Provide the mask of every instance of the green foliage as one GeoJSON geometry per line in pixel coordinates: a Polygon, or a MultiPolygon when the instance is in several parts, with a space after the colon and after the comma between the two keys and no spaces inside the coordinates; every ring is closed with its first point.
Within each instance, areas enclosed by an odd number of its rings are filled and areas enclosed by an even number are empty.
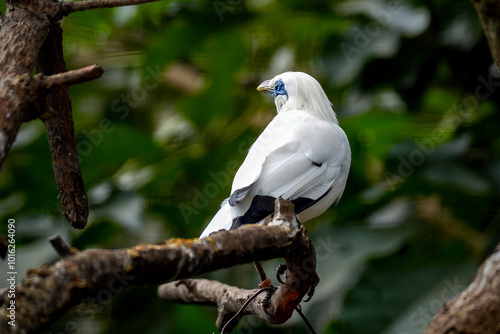
{"type": "MultiPolygon", "coordinates": [[[[476,268],[500,238],[498,207],[500,192],[500,155],[498,73],[470,2],[447,1],[220,1],[165,1],[137,6],[75,13],[63,20],[67,68],[72,69],[98,62],[106,71],[101,79],[71,88],[76,137],[92,215],[85,231],[72,231],[62,216],[42,122],[25,123],[0,175],[0,233],[4,233],[7,219],[16,218],[19,261],[27,269],[57,259],[44,240],[57,233],[80,249],[128,247],[141,242],[156,242],[172,237],[197,237],[230,191],[232,178],[254,140],[275,114],[273,102],[254,90],[260,82],[288,69],[309,72],[323,85],[350,140],[353,160],[347,187],[340,204],[306,225],[318,251],[318,270],[321,280],[313,300],[302,307],[319,333],[421,333],[438,307],[467,284],[476,268]]],[[[153,333],[214,332],[216,313],[211,307],[167,305],[158,300],[154,288],[133,288],[99,305],[81,306],[57,323],[48,333],[153,333]]],[[[297,316],[284,325],[272,327],[254,318],[245,319],[234,332],[307,333],[307,329],[297,316]]],[[[259,283],[251,268],[239,267],[211,275],[222,281],[250,288],[259,283]]],[[[277,262],[269,262],[267,271],[273,272],[277,262]]]]}

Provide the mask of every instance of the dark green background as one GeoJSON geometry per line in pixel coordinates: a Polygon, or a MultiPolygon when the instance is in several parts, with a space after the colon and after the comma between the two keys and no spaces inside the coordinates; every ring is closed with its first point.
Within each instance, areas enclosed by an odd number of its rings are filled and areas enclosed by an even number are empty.
{"type": "MultiPolygon", "coordinates": [[[[249,147],[276,112],[271,99],[255,91],[260,82],[286,70],[304,71],[316,77],[324,87],[349,138],[352,150],[352,165],[346,190],[339,206],[305,224],[318,250],[318,270],[321,280],[313,300],[302,307],[319,333],[363,334],[370,333],[400,334],[421,333],[437,309],[470,282],[476,269],[500,239],[498,207],[500,184],[499,77],[472,5],[467,1],[250,1],[226,0],[218,1],[165,1],[133,7],[75,13],[63,20],[65,54],[68,70],[98,62],[107,71],[100,79],[70,88],[82,169],[90,203],[90,223],[84,231],[72,230],[62,216],[43,124],[37,120],[24,125],[0,175],[0,233],[6,233],[7,218],[17,219],[17,264],[21,272],[58,259],[45,239],[57,233],[78,249],[128,247],[143,242],[157,242],[171,237],[196,238],[229,192],[231,180],[249,147]]],[[[81,306],[58,322],[48,333],[213,333],[217,314],[214,307],[165,304],[157,298],[155,288],[131,288],[99,305],[81,306]]],[[[254,317],[245,318],[233,333],[308,333],[298,315],[282,326],[271,326],[254,317]]],[[[251,265],[215,273],[210,277],[251,289],[259,282],[251,265]]],[[[279,260],[264,265],[272,273],[279,260]]],[[[1,262],[0,286],[6,286],[1,262]]]]}

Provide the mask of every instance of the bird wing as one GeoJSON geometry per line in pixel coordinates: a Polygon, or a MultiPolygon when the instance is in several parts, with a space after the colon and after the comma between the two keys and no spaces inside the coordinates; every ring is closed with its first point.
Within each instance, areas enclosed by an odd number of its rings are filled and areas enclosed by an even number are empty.
{"type": "Polygon", "coordinates": [[[248,194],[279,197],[291,200],[302,198],[317,200],[331,189],[335,180],[341,171],[341,163],[347,141],[344,133],[337,125],[326,122],[301,111],[287,111],[286,113],[278,114],[259,137],[251,148],[247,157],[238,171],[233,182],[232,192],[228,203],[233,206],[242,201],[248,194]]]}

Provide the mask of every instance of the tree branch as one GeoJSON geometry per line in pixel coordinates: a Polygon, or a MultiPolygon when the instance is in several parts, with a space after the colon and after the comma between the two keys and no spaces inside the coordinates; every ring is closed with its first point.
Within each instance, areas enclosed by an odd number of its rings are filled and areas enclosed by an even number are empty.
{"type": "Polygon", "coordinates": [[[87,0],[85,1],[80,1],[64,2],[63,9],[63,14],[66,16],[74,12],[81,11],[90,10],[88,9],[110,8],[124,6],[135,5],[153,2],[159,1],[157,0],[87,0]]]}
{"type": "Polygon", "coordinates": [[[471,0],[472,3],[476,11],[487,39],[494,60],[500,69],[500,3],[496,0],[471,0]]]}
{"type": "Polygon", "coordinates": [[[56,74],[51,75],[39,74],[35,76],[35,80],[38,80],[40,86],[43,88],[49,89],[61,86],[68,86],[81,83],[95,79],[99,78],[104,71],[100,65],[94,64],[76,70],[72,70],[56,74]]]}
{"type": "MultiPolygon", "coordinates": [[[[187,279],[161,285],[158,290],[158,295],[166,302],[175,303],[198,304],[211,304],[217,306],[218,314],[216,325],[220,330],[225,324],[241,307],[248,299],[260,289],[247,290],[232,286],[216,281],[204,279],[187,279]]],[[[265,311],[270,299],[269,293],[259,295],[254,301],[250,303],[243,313],[243,315],[254,314],[264,319],[267,317],[265,311]]]]}
{"type": "Polygon", "coordinates": [[[76,254],[78,253],[78,251],[70,246],[64,241],[60,235],[56,235],[49,238],[48,240],[59,255],[60,257],[64,257],[76,254]]]}
{"type": "Polygon", "coordinates": [[[127,249],[115,250],[90,249],[64,257],[54,264],[31,270],[16,288],[15,304],[16,308],[16,327],[9,326],[7,320],[9,300],[6,290],[0,298],[0,332],[5,333],[16,331],[24,333],[37,333],[47,328],[69,310],[82,303],[102,302],[126,288],[135,285],[154,285],[180,279],[193,277],[212,271],[254,261],[263,261],[278,257],[297,260],[297,267],[292,269],[287,275],[296,275],[302,280],[296,284],[281,287],[274,293],[277,302],[271,301],[268,309],[284,318],[289,314],[293,305],[283,305],[279,293],[290,297],[290,302],[298,303],[297,293],[303,295],[309,290],[306,281],[315,282],[315,260],[312,268],[314,249],[312,243],[296,226],[291,229],[295,222],[283,221],[285,225],[273,226],[244,226],[236,230],[217,232],[204,239],[172,239],[160,244],[144,244],[127,249]],[[304,259],[304,264],[298,259],[304,259]],[[297,275],[309,276],[304,278],[297,275]]]}
{"type": "Polygon", "coordinates": [[[35,67],[38,73],[34,79],[40,87],[39,91],[45,91],[51,89],[43,96],[44,100],[43,109],[45,113],[41,115],[45,125],[50,148],[55,178],[58,187],[61,206],[64,214],[74,228],[82,229],[86,226],[89,213],[88,202],[79,161],[75,137],[70,93],[68,85],[79,83],[100,77],[104,70],[98,65],[93,65],[80,69],[67,72],[63,52],[63,32],[58,22],[52,26],[51,31],[40,50],[35,67]]]}
{"type": "Polygon", "coordinates": [[[424,333],[425,334],[467,333],[495,334],[500,333],[500,323],[498,317],[500,313],[500,243],[494,252],[480,267],[473,282],[462,293],[442,307],[435,316],[433,320],[424,333]]]}

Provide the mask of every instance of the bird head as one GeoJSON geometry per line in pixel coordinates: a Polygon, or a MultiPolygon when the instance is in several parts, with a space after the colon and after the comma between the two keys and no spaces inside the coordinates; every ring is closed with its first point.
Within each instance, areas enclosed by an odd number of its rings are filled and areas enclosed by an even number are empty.
{"type": "Polygon", "coordinates": [[[278,113],[290,110],[303,110],[323,120],[338,124],[338,120],[334,111],[332,105],[318,81],[308,74],[301,72],[285,72],[261,83],[257,88],[258,91],[262,91],[268,93],[274,97],[278,113]]]}

